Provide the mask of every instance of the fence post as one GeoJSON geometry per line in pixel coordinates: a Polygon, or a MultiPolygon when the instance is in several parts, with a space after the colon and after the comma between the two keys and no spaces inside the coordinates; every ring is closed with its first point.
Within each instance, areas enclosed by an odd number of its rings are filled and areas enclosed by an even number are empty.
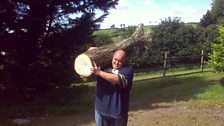
{"type": "Polygon", "coordinates": [[[164,78],[166,75],[167,62],[167,56],[168,52],[165,52],[164,60],[164,64],[163,69],[164,67],[163,76],[164,78]]]}
{"type": "Polygon", "coordinates": [[[200,64],[201,72],[203,72],[203,71],[204,67],[203,69],[204,65],[203,67],[204,63],[204,50],[202,50],[201,53],[201,63],[200,64]]]}

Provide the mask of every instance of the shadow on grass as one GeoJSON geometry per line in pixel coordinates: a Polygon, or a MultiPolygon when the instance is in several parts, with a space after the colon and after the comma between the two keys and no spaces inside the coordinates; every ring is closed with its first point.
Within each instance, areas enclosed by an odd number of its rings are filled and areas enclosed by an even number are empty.
{"type": "MultiPolygon", "coordinates": [[[[163,78],[153,78],[136,81],[135,82],[132,89],[131,97],[131,101],[133,101],[131,105],[131,109],[132,111],[139,110],[150,109],[154,109],[158,107],[152,107],[152,104],[159,103],[173,102],[184,101],[188,101],[195,98],[196,95],[202,93],[209,87],[214,84],[218,82],[217,76],[213,73],[212,73],[208,71],[204,73],[199,72],[191,73],[190,73],[179,75],[171,76],[163,78]]],[[[166,106],[159,106],[162,107],[168,107],[166,106]]]]}
{"type": "MultiPolygon", "coordinates": [[[[50,98],[41,97],[35,101],[31,102],[33,103],[27,102],[22,104],[18,104],[7,106],[1,106],[0,109],[0,126],[18,126],[17,124],[13,123],[13,120],[17,119],[21,120],[25,119],[30,121],[30,123],[24,125],[29,126],[64,126],[63,123],[71,123],[65,126],[75,126],[81,124],[85,124],[85,123],[93,121],[94,117],[94,113],[90,111],[92,111],[94,108],[93,102],[95,94],[95,87],[93,86],[84,85],[80,85],[78,86],[74,86],[65,93],[64,97],[61,97],[61,99],[53,99],[53,101],[49,101],[45,102],[47,101],[45,100],[50,98]],[[89,113],[91,112],[91,116],[89,113]]],[[[58,92],[49,92],[48,96],[53,94],[54,95],[60,93],[58,92]]]]}
{"type": "MultiPolygon", "coordinates": [[[[161,108],[168,108],[171,106],[155,106],[154,103],[164,103],[182,101],[187,101],[191,99],[194,99],[196,94],[203,93],[209,86],[213,85],[218,82],[217,75],[211,72],[197,73],[187,73],[183,75],[179,75],[171,76],[163,78],[154,78],[146,79],[138,81],[134,81],[133,87],[131,93],[131,97],[130,102],[131,100],[130,109],[131,111],[146,110],[151,110],[161,108]]],[[[77,126],[85,125],[90,123],[94,123],[94,98],[95,86],[78,86],[69,92],[69,96],[70,102],[60,105],[56,105],[48,106],[43,113],[43,115],[38,115],[35,119],[31,121],[30,126],[34,126],[38,125],[45,126],[52,126],[50,125],[58,126],[62,126],[66,124],[68,126],[74,126],[79,125],[77,126]],[[82,93],[77,96],[77,90],[82,93]],[[51,116],[45,116],[46,113],[51,116]],[[42,120],[42,118],[46,118],[42,120]]]]}

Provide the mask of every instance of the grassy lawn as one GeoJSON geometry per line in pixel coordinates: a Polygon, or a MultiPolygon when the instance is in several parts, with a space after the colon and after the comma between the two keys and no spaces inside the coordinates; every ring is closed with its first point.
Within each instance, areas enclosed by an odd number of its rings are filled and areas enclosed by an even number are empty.
{"type": "MultiPolygon", "coordinates": [[[[135,82],[137,80],[144,80],[145,78],[148,79],[162,78],[163,76],[163,72],[164,72],[163,68],[158,69],[158,68],[156,69],[147,69],[149,70],[145,69],[144,68],[143,72],[139,71],[135,73],[134,78],[135,82]]],[[[183,75],[195,73],[201,72],[200,66],[193,66],[191,67],[186,67],[174,68],[170,68],[166,70],[166,77],[178,75],[183,75]]],[[[205,67],[203,71],[212,71],[212,69],[208,67],[205,67]]]]}
{"type": "MultiPolygon", "coordinates": [[[[151,79],[150,80],[151,76],[147,75],[147,73],[143,74],[137,74],[134,81],[133,86],[131,93],[131,104],[132,108],[135,103],[145,104],[143,103],[152,104],[169,103],[182,101],[186,102],[186,107],[205,108],[224,108],[224,87],[219,80],[224,77],[224,73],[217,73],[210,71],[207,72],[190,74],[176,76],[172,76],[163,78],[151,79]]],[[[0,120],[0,124],[12,125],[3,117],[7,117],[7,114],[15,113],[15,115],[11,117],[11,119],[21,117],[31,116],[38,115],[40,116],[48,114],[50,116],[63,116],[72,115],[93,110],[94,103],[94,99],[95,87],[94,83],[89,83],[84,85],[80,85],[72,86],[74,90],[70,92],[73,97],[71,101],[61,104],[49,104],[40,106],[38,105],[18,106],[15,108],[8,109],[6,108],[1,108],[0,114],[5,116],[1,116],[0,120]],[[76,94],[78,90],[80,94],[76,94]]]]}
{"type": "Polygon", "coordinates": [[[144,81],[140,80],[135,81],[133,87],[131,95],[131,100],[133,101],[137,101],[140,99],[142,101],[154,103],[163,102],[189,101],[189,106],[200,107],[215,107],[220,106],[224,107],[224,86],[220,84],[219,80],[223,77],[224,77],[224,73],[215,73],[210,71],[210,72],[199,73],[177,76],[172,76],[164,78],[148,80],[147,79],[143,80],[144,81]]]}

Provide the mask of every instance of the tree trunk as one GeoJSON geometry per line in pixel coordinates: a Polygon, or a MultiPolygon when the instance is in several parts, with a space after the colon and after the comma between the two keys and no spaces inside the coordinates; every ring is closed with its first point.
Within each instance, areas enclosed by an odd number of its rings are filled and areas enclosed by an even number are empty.
{"type": "Polygon", "coordinates": [[[130,53],[132,51],[133,47],[138,47],[142,46],[146,43],[151,43],[151,36],[144,36],[143,24],[139,24],[141,25],[138,25],[135,31],[132,35],[132,36],[128,38],[123,40],[123,41],[108,45],[103,46],[90,50],[87,51],[77,56],[76,60],[75,58],[74,66],[75,70],[79,75],[83,77],[87,77],[91,75],[90,67],[91,68],[92,68],[94,63],[98,66],[103,67],[107,66],[111,64],[112,56],[115,51],[119,49],[122,49],[126,51],[126,53],[130,53]]]}

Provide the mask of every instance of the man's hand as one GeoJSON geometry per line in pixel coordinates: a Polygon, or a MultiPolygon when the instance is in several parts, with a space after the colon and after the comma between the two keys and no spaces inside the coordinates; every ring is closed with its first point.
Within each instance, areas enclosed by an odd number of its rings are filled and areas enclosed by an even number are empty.
{"type": "Polygon", "coordinates": [[[98,67],[93,61],[93,68],[91,68],[92,74],[93,74],[97,76],[101,77],[108,81],[109,81],[114,84],[120,84],[120,81],[117,74],[105,72],[100,69],[100,67],[98,67]]]}
{"type": "Polygon", "coordinates": [[[93,74],[99,76],[101,71],[100,67],[97,66],[95,62],[93,62],[93,66],[94,64],[93,68],[91,68],[92,75],[93,74]]]}

